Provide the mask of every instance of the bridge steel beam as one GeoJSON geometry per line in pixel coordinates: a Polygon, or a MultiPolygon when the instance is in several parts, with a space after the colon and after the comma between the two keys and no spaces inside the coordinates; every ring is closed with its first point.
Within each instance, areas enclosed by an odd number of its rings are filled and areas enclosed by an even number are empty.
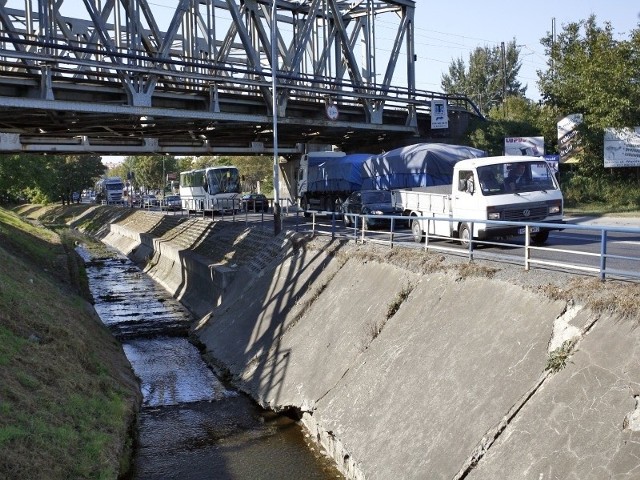
{"type": "Polygon", "coordinates": [[[415,89],[414,0],[309,0],[176,0],[171,8],[155,8],[146,0],[1,0],[0,11],[0,152],[88,152],[116,154],[157,153],[202,154],[241,152],[266,154],[274,149],[271,128],[274,112],[278,119],[279,149],[286,153],[301,152],[308,143],[335,144],[351,152],[379,143],[382,149],[422,134],[418,118],[430,115],[430,100],[444,97],[454,110],[467,111],[470,104],[464,97],[451,97],[435,92],[422,92],[415,89]],[[396,30],[392,46],[377,37],[379,23],[396,30]],[[338,107],[339,117],[326,115],[327,105],[338,107]],[[272,8],[276,8],[277,25],[271,25],[272,8]],[[402,58],[406,62],[403,72],[395,70],[402,58]],[[272,80],[275,73],[277,96],[272,95],[272,80]],[[271,41],[271,29],[276,28],[276,46],[271,41]],[[377,79],[380,66],[382,82],[377,79]]]}

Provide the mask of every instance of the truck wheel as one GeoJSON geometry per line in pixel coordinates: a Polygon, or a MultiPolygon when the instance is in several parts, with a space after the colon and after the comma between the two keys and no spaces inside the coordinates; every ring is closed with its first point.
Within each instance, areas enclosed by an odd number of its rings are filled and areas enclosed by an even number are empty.
{"type": "Polygon", "coordinates": [[[417,220],[413,220],[411,224],[411,228],[414,241],[415,242],[420,244],[423,240],[423,232],[421,228],[420,222],[417,220]]]}
{"type": "Polygon", "coordinates": [[[458,231],[458,235],[460,242],[461,246],[468,247],[471,240],[471,236],[469,228],[467,224],[461,224],[458,231]]]}
{"type": "Polygon", "coordinates": [[[549,234],[549,230],[543,230],[533,235],[533,241],[534,245],[542,245],[548,240],[549,234]]]}

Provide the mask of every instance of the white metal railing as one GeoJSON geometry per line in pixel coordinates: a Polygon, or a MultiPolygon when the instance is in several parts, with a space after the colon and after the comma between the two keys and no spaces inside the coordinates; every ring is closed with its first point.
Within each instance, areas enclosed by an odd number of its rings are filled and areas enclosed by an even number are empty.
{"type": "MultiPolygon", "coordinates": [[[[472,261],[476,255],[488,259],[496,259],[500,254],[479,251],[478,246],[487,246],[512,248],[518,247],[523,249],[522,261],[526,271],[536,265],[554,268],[579,271],[597,275],[601,280],[613,276],[640,280],[640,228],[599,225],[581,225],[568,223],[518,222],[499,221],[446,217],[411,217],[411,220],[422,220],[427,222],[427,227],[423,233],[424,251],[432,250],[465,255],[472,261]],[[432,222],[466,223],[472,233],[476,223],[501,227],[512,227],[524,230],[524,246],[511,242],[506,242],[499,237],[483,240],[470,238],[464,250],[450,245],[451,241],[462,243],[460,239],[428,233],[432,222]],[[533,228],[555,230],[570,230],[591,233],[598,238],[598,248],[594,250],[582,250],[557,246],[538,245],[533,241],[533,228]],[[624,253],[610,253],[612,245],[624,242],[624,253]],[[632,239],[612,238],[613,233],[634,236],[632,239]]],[[[343,227],[337,223],[343,214],[333,212],[311,212],[311,221],[306,228],[315,234],[347,237],[359,242],[372,241],[379,243],[388,243],[390,247],[406,245],[409,241],[414,244],[413,233],[404,228],[397,228],[397,225],[407,221],[407,216],[390,216],[349,214],[353,223],[353,227],[343,227]],[[385,219],[389,220],[389,228],[378,230],[368,230],[364,222],[368,218],[385,219]]]]}
{"type": "MultiPolygon", "coordinates": [[[[567,223],[515,222],[443,217],[418,217],[350,214],[352,226],[344,227],[342,212],[312,211],[305,212],[293,204],[285,205],[281,209],[281,221],[285,221],[297,231],[348,239],[358,242],[368,242],[384,244],[390,247],[416,247],[417,243],[407,223],[414,220],[423,220],[427,222],[420,248],[426,251],[437,251],[466,256],[470,260],[477,258],[496,261],[519,261],[527,271],[536,266],[572,271],[579,271],[598,276],[602,281],[611,276],[640,281],[640,228],[599,225],[583,225],[567,223]],[[500,237],[481,240],[470,238],[464,249],[451,243],[461,243],[460,239],[428,233],[432,222],[467,223],[472,233],[476,223],[523,229],[524,244],[506,241],[500,237]],[[568,230],[594,234],[591,245],[598,243],[596,248],[581,250],[575,247],[559,245],[541,245],[534,242],[533,227],[555,230],[568,230]],[[388,228],[368,229],[364,222],[368,218],[390,221],[388,228]],[[496,247],[522,250],[522,255],[515,256],[488,250],[481,247],[496,247]],[[612,234],[631,235],[631,238],[614,238],[612,234]],[[615,246],[621,251],[611,253],[615,246]]],[[[248,210],[241,215],[220,215],[219,220],[251,222],[256,220],[264,229],[264,222],[273,222],[273,215],[263,212],[258,219],[255,214],[250,218],[248,210]]],[[[204,217],[204,211],[197,214],[204,217]]],[[[188,211],[189,207],[182,205],[188,211]]]]}

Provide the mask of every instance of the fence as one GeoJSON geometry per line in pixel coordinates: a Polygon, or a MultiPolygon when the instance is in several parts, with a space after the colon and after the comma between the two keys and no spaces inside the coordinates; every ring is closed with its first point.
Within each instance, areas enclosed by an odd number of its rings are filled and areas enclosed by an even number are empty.
{"type": "MultiPolygon", "coordinates": [[[[470,261],[477,257],[491,260],[504,259],[504,254],[483,247],[496,247],[509,250],[522,249],[521,262],[526,270],[539,266],[596,274],[602,281],[609,277],[617,277],[636,280],[640,279],[640,228],[599,225],[581,225],[569,223],[546,223],[495,221],[459,218],[412,217],[412,219],[427,221],[428,225],[423,235],[421,248],[427,251],[438,251],[467,256],[470,261]],[[523,229],[524,244],[507,242],[505,238],[475,239],[462,240],[429,233],[431,222],[466,222],[473,233],[475,223],[523,229]],[[568,231],[585,233],[594,237],[570,238],[566,236],[561,240],[569,245],[538,245],[533,240],[533,231],[543,228],[564,232],[568,231]],[[577,243],[572,249],[571,240],[577,243]]],[[[314,234],[351,238],[358,242],[372,241],[387,244],[392,248],[396,246],[416,246],[413,233],[405,227],[397,227],[407,222],[407,217],[400,216],[358,215],[353,214],[353,227],[343,227],[339,219],[341,215],[331,212],[313,212],[310,221],[301,226],[314,234]],[[390,227],[383,230],[369,230],[366,225],[366,218],[388,219],[390,227]]]]}

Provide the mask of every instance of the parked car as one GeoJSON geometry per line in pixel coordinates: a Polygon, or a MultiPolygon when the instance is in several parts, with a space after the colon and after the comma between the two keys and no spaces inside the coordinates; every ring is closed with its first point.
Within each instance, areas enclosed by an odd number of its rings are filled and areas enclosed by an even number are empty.
{"type": "Polygon", "coordinates": [[[173,211],[182,209],[182,205],[180,195],[167,195],[164,199],[161,206],[162,209],[167,210],[173,211]]]}
{"type": "Polygon", "coordinates": [[[249,212],[268,212],[269,208],[269,202],[266,196],[262,194],[253,193],[243,195],[241,200],[242,204],[242,210],[249,212]]]}
{"type": "Polygon", "coordinates": [[[152,194],[147,194],[149,195],[143,195],[141,199],[141,207],[146,208],[160,205],[159,204],[159,201],[156,196],[152,194]]]}
{"type": "MultiPolygon", "coordinates": [[[[391,216],[396,215],[402,215],[402,209],[394,207],[391,192],[387,190],[363,190],[352,193],[342,204],[341,208],[343,219],[345,226],[349,226],[353,225],[356,219],[354,214],[363,215],[373,215],[378,216],[387,215],[391,216]]],[[[383,227],[390,228],[391,222],[389,218],[363,217],[365,222],[364,227],[365,229],[377,227],[383,227]]],[[[407,221],[397,220],[394,223],[394,228],[401,228],[407,227],[407,221]]],[[[362,220],[358,219],[358,226],[362,226],[362,220]]]]}

